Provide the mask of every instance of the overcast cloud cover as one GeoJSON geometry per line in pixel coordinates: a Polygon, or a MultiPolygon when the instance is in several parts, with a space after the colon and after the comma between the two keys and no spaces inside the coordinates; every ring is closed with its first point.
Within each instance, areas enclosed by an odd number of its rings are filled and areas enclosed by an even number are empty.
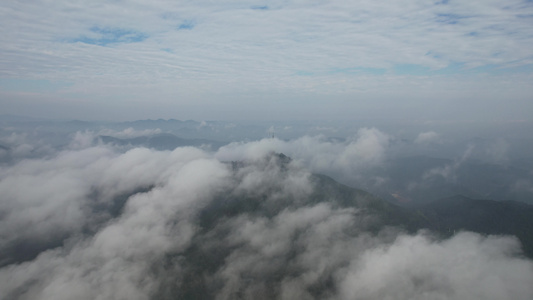
{"type": "Polygon", "coordinates": [[[397,2],[351,1],[155,1],[3,1],[0,5],[0,104],[3,113],[35,116],[107,120],[155,118],[201,119],[348,119],[356,117],[447,119],[531,120],[533,37],[531,29],[533,18],[533,2],[524,0],[418,1],[397,2]]]}
{"type": "MultiPolygon", "coordinates": [[[[166,299],[183,298],[195,292],[220,299],[531,299],[533,295],[533,263],[520,254],[520,246],[516,237],[485,236],[461,231],[447,240],[440,240],[427,231],[409,235],[398,228],[386,227],[377,232],[368,230],[368,225],[379,221],[365,210],[340,206],[332,199],[308,200],[316,187],[306,166],[318,167],[303,149],[314,147],[338,152],[339,157],[349,157],[358,167],[380,162],[380,149],[388,143],[388,136],[376,129],[364,128],[344,149],[316,138],[303,138],[291,144],[274,139],[230,145],[213,154],[190,146],[170,151],[158,151],[137,147],[124,152],[102,144],[89,133],[78,133],[69,148],[43,158],[25,159],[14,164],[0,166],[0,299],[166,299]],[[248,199],[255,210],[222,216],[217,212],[231,199],[248,199]],[[304,159],[286,164],[270,154],[271,143],[277,143],[276,147],[293,151],[304,159]],[[237,165],[223,162],[236,159],[243,161],[237,165]],[[24,249],[39,250],[25,256],[24,249]],[[366,154],[371,148],[377,156],[366,154]]],[[[318,157],[335,168],[336,161],[326,157],[318,157]]]]}

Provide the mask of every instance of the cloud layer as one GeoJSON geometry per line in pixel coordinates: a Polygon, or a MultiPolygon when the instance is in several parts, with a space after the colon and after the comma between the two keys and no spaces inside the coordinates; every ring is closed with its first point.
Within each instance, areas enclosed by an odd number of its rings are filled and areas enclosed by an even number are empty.
{"type": "MultiPolygon", "coordinates": [[[[379,230],[369,229],[382,221],[362,206],[341,204],[332,196],[313,197],[319,186],[302,162],[318,169],[320,164],[307,158],[304,150],[309,140],[298,140],[291,146],[287,143],[271,139],[252,143],[231,145],[214,154],[190,147],[161,152],[138,147],[122,153],[101,144],[65,150],[47,158],[26,160],[0,168],[0,265],[0,299],[167,299],[191,297],[225,299],[524,299],[533,297],[533,262],[520,256],[520,248],[516,238],[497,236],[484,237],[473,233],[460,233],[443,241],[426,232],[408,234],[397,228],[384,227],[379,230]],[[281,149],[294,151],[305,157],[300,163],[270,152],[271,142],[281,149]],[[239,157],[239,162],[224,162],[239,157]]],[[[374,129],[365,129],[341,151],[324,140],[317,144],[360,166],[380,161],[380,150],[388,141],[388,136],[374,129]]],[[[321,158],[334,166],[336,160],[321,158]]]]}
{"type": "MultiPolygon", "coordinates": [[[[355,114],[366,116],[386,104],[395,108],[390,117],[415,104],[428,108],[427,98],[437,99],[435,114],[457,112],[455,105],[479,117],[480,99],[489,107],[517,118],[528,117],[518,108],[527,105],[530,93],[533,40],[530,29],[533,7],[530,1],[414,1],[401,5],[393,1],[377,4],[371,1],[345,3],[285,1],[263,2],[224,1],[215,3],[208,1],[161,1],[137,1],[74,3],[70,1],[5,2],[0,5],[0,24],[5,32],[0,38],[0,89],[5,108],[14,113],[54,115],[50,105],[60,104],[62,109],[77,113],[76,117],[116,119],[118,111],[130,118],[165,117],[196,118],[200,119],[265,118],[264,112],[272,110],[265,100],[283,100],[284,109],[273,112],[269,117],[294,117],[312,113],[322,116],[350,118],[355,114]],[[201,115],[191,101],[214,107],[201,115]],[[227,105],[245,107],[248,114],[235,113],[226,109],[227,105]],[[48,103],[39,112],[29,104],[48,103]],[[14,98],[30,102],[6,102],[14,98]],[[146,99],[161,108],[146,105],[146,99]],[[106,106],[108,113],[94,105],[106,106]]],[[[416,112],[408,117],[419,117],[416,112]]]]}

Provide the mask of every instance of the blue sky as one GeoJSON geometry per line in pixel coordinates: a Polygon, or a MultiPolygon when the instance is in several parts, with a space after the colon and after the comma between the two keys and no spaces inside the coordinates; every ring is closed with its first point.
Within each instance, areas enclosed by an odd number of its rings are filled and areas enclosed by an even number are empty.
{"type": "Polygon", "coordinates": [[[56,118],[56,117],[95,120],[161,118],[234,120],[239,119],[311,119],[391,118],[533,120],[533,2],[513,0],[429,1],[216,1],[59,1],[1,1],[0,7],[0,110],[4,113],[56,118]]]}

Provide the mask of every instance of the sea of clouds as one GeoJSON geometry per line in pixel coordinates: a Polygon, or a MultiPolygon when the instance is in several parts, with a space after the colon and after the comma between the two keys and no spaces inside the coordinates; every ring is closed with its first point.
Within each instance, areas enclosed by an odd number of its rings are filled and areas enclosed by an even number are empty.
{"type": "Polygon", "coordinates": [[[303,137],[289,142],[275,139],[229,144],[214,152],[185,146],[168,152],[144,148],[125,149],[103,144],[90,132],[76,134],[68,147],[55,152],[45,147],[47,155],[18,159],[0,167],[0,299],[181,299],[185,298],[228,299],[533,299],[533,263],[522,255],[518,239],[507,236],[484,236],[469,232],[460,232],[448,239],[439,239],[426,230],[411,235],[398,228],[386,227],[376,232],[368,230],[366,225],[373,217],[357,207],[341,207],[329,198],[309,202],[309,197],[317,187],[311,173],[334,169],[339,172],[357,172],[382,161],[390,138],[379,130],[365,128],[345,143],[335,143],[320,137],[303,137]],[[252,209],[243,209],[230,213],[222,208],[232,199],[245,199],[252,209]],[[287,153],[293,160],[283,161],[271,151],[287,153]]]}

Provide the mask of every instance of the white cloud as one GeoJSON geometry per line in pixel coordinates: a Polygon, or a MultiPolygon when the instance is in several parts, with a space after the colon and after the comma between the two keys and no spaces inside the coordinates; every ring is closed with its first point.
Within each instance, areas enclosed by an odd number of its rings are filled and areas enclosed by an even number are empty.
{"type": "Polygon", "coordinates": [[[157,279],[149,274],[149,268],[153,263],[163,259],[165,253],[182,250],[187,246],[197,227],[190,222],[195,208],[211,198],[211,193],[223,186],[228,174],[227,166],[207,157],[203,151],[192,148],[179,148],[172,152],[156,152],[146,149],[134,149],[121,155],[103,147],[95,147],[82,150],[61,152],[55,159],[30,161],[16,165],[2,173],[2,182],[0,189],[5,198],[0,209],[2,213],[0,246],[4,252],[11,244],[26,240],[46,242],[65,234],[70,237],[60,249],[46,251],[33,260],[17,265],[11,265],[0,269],[1,298],[9,298],[10,293],[21,299],[68,299],[73,297],[81,299],[147,299],[157,286],[157,279]],[[106,209],[100,211],[94,207],[111,205],[114,198],[123,193],[154,184],[154,189],[149,192],[138,194],[128,200],[119,218],[109,222],[110,215],[103,219],[100,215],[106,213],[106,209]],[[95,236],[85,236],[82,230],[96,230],[95,236]],[[96,196],[91,196],[91,191],[97,191],[96,196]]]}
{"type": "MultiPolygon", "coordinates": [[[[345,97],[337,103],[346,107],[345,99],[366,99],[373,101],[401,97],[402,102],[417,98],[468,99],[474,90],[477,97],[495,101],[501,97],[525,99],[530,93],[531,70],[499,74],[498,68],[529,66],[533,61],[529,19],[533,8],[529,2],[514,1],[451,1],[444,5],[421,1],[399,4],[393,1],[377,4],[371,1],[333,3],[321,1],[306,3],[295,1],[269,2],[267,10],[251,9],[265,4],[260,2],[144,1],[73,3],[69,1],[56,1],[52,4],[42,1],[26,2],[2,2],[2,17],[0,23],[5,32],[0,39],[1,77],[20,80],[33,79],[72,83],[56,90],[33,94],[22,91],[2,92],[5,97],[52,99],[73,105],[73,99],[108,106],[109,102],[130,111],[145,99],[164,107],[160,113],[178,104],[185,110],[192,100],[223,108],[219,100],[235,105],[253,102],[248,111],[262,103],[258,94],[277,99],[282,95],[288,108],[295,109],[291,102],[317,97],[330,103],[332,97],[345,97]],[[84,43],[83,37],[99,38],[95,28],[109,32],[110,41],[122,31],[132,31],[147,36],[139,42],[113,43],[103,46],[84,43]],[[487,65],[488,68],[469,73],[468,68],[487,65]],[[183,23],[195,25],[191,30],[178,30],[183,23]],[[409,70],[410,64],[423,68],[419,73],[409,70]]],[[[367,103],[349,108],[363,109],[367,105],[383,105],[367,103]]],[[[217,117],[215,113],[203,117],[217,117]]]]}
{"type": "Polygon", "coordinates": [[[0,175],[0,190],[4,197],[0,207],[3,216],[0,221],[2,238],[2,247],[11,242],[9,237],[19,239],[49,239],[53,236],[76,233],[83,228],[93,215],[92,209],[99,204],[106,206],[113,198],[122,194],[132,192],[139,188],[160,184],[172,175],[171,165],[177,167],[184,163],[180,160],[205,157],[204,153],[196,149],[181,148],[173,152],[153,152],[147,149],[134,149],[120,155],[105,147],[92,147],[83,150],[62,152],[54,158],[50,159],[25,161],[8,168],[2,169],[0,175]],[[18,232],[15,237],[8,234],[14,231],[18,232]]]}
{"type": "Polygon", "coordinates": [[[97,143],[96,136],[93,132],[89,131],[83,131],[85,132],[77,131],[69,144],[69,148],[75,150],[79,150],[88,148],[96,143],[97,143]]]}
{"type": "Polygon", "coordinates": [[[485,238],[473,233],[460,233],[450,239],[442,242],[436,242],[422,235],[414,236],[401,236],[392,245],[367,251],[358,259],[353,261],[341,284],[341,299],[353,299],[358,296],[364,299],[499,299],[505,298],[526,299],[533,293],[531,274],[533,265],[518,258],[509,258],[509,254],[514,253],[518,248],[516,240],[508,237],[489,236],[485,238]]]}
{"type": "Polygon", "coordinates": [[[12,160],[19,160],[24,158],[43,157],[55,153],[52,147],[38,136],[38,134],[30,132],[17,133],[8,131],[6,135],[0,137],[0,143],[4,148],[1,152],[0,159],[2,158],[8,162],[12,160]]]}
{"type": "Polygon", "coordinates": [[[283,141],[276,138],[272,139],[264,139],[259,141],[246,143],[233,143],[219,149],[216,155],[218,159],[226,161],[248,159],[259,159],[268,153],[272,151],[283,153],[300,162],[314,172],[341,175],[346,178],[352,178],[368,168],[381,164],[385,158],[387,149],[389,144],[389,136],[375,128],[363,128],[358,130],[357,135],[345,142],[334,142],[328,141],[324,136],[306,136],[293,140],[287,141],[283,141]]]}

